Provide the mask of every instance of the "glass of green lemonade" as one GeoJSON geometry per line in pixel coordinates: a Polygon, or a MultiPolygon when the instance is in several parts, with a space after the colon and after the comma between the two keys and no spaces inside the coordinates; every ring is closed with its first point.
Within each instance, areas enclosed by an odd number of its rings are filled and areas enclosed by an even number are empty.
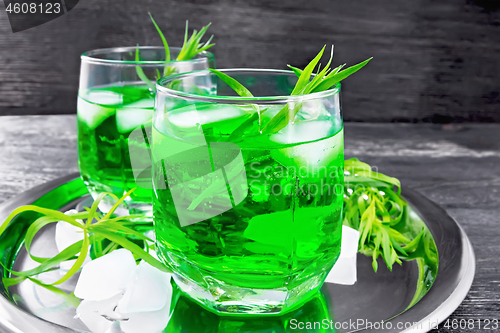
{"type": "MultiPolygon", "coordinates": [[[[154,107],[155,89],[155,82],[159,77],[170,74],[214,68],[214,56],[209,52],[203,51],[191,60],[165,62],[165,47],[123,47],[117,48],[93,50],[82,55],[77,109],[78,129],[78,153],[81,176],[94,199],[101,193],[110,192],[120,197],[133,188],[137,187],[121,209],[122,214],[142,214],[151,217],[152,188],[151,183],[151,160],[147,135],[150,130],[154,107]]],[[[99,207],[101,211],[107,212],[115,202],[107,196],[99,207]]],[[[171,59],[175,59],[181,48],[170,48],[171,59]]]]}
{"type": "Polygon", "coordinates": [[[329,90],[307,95],[289,96],[298,79],[292,71],[241,69],[230,69],[220,71],[235,79],[249,89],[255,97],[241,97],[209,70],[174,75],[158,80],[152,136],[153,180],[154,191],[153,204],[157,251],[160,258],[174,270],[178,286],[188,295],[210,310],[225,314],[275,314],[287,312],[310,299],[321,286],[340,253],[343,197],[343,124],[340,103],[340,84],[329,90]],[[271,119],[283,109],[289,112],[290,119],[279,129],[266,127],[271,119]]]}

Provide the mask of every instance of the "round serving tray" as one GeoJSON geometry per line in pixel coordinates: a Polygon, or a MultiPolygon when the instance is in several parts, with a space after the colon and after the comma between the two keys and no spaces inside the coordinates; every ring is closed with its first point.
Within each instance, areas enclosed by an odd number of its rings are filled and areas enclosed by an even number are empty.
{"type": "MultiPolygon", "coordinates": [[[[417,192],[404,188],[403,194],[413,211],[417,213],[429,228],[435,240],[439,255],[439,268],[437,276],[430,290],[414,305],[410,305],[417,289],[419,269],[416,261],[404,262],[402,266],[396,265],[391,273],[381,264],[377,273],[373,272],[370,258],[358,254],[358,280],[355,285],[345,286],[326,283],[318,295],[299,309],[278,317],[221,317],[207,311],[183,296],[178,300],[169,323],[164,332],[314,332],[427,332],[448,317],[464,299],[473,281],[475,270],[475,258],[471,244],[463,230],[443,209],[417,192]]],[[[74,318],[76,310],[51,293],[26,281],[7,290],[0,282],[0,333],[87,332],[84,324],[74,318]]],[[[31,189],[0,205],[0,221],[4,221],[11,211],[21,205],[34,204],[49,208],[66,210],[80,206],[88,199],[87,191],[76,173],[31,189]]],[[[14,262],[16,270],[31,268],[32,263],[22,246],[22,237],[27,227],[37,216],[24,214],[11,224],[0,238],[0,260],[8,264],[14,262]]],[[[33,251],[41,255],[55,255],[54,227],[46,227],[35,240],[32,246],[33,251]]],[[[74,288],[76,277],[60,287],[67,290],[74,288]]],[[[112,332],[121,332],[117,327],[112,332]]]]}

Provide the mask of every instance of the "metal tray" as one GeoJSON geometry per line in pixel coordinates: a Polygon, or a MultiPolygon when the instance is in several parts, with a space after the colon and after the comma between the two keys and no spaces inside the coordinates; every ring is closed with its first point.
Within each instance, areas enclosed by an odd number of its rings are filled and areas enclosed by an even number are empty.
{"type": "MultiPolygon", "coordinates": [[[[358,282],[352,286],[343,286],[326,283],[316,297],[299,309],[278,317],[222,317],[206,311],[182,295],[178,301],[165,332],[351,332],[355,331],[372,332],[427,332],[448,317],[464,299],[473,281],[475,270],[475,259],[472,247],[466,235],[459,225],[440,207],[415,191],[405,188],[403,195],[412,208],[424,221],[433,235],[439,254],[439,270],[433,285],[424,297],[413,306],[409,307],[417,286],[419,268],[415,261],[404,262],[402,266],[396,265],[391,273],[381,265],[377,273],[372,272],[371,259],[362,255],[358,255],[358,282]]],[[[0,282],[0,333],[20,332],[29,333],[87,332],[83,323],[73,318],[76,310],[52,294],[27,281],[7,290],[0,282]]],[[[67,210],[76,207],[88,198],[87,190],[76,173],[36,187],[0,205],[0,221],[4,220],[12,210],[22,205],[34,204],[55,209],[67,210]]],[[[23,234],[36,215],[24,214],[11,224],[0,238],[0,260],[5,263],[15,262],[15,269],[25,269],[33,266],[22,245],[23,234]]],[[[32,245],[32,250],[43,255],[55,255],[54,228],[46,227],[32,245]]],[[[70,291],[76,283],[75,278],[60,286],[70,291]]]]}

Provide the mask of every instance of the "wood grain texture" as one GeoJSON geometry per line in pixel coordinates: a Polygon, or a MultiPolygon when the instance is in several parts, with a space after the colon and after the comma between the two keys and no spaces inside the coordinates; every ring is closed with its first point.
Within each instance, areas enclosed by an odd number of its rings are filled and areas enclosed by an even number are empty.
{"type": "MultiPolygon", "coordinates": [[[[449,319],[500,319],[500,243],[500,195],[500,124],[435,125],[427,124],[364,124],[348,123],[345,128],[345,144],[346,158],[355,156],[377,168],[381,172],[399,178],[403,185],[417,190],[446,209],[466,231],[473,245],[477,261],[476,275],[472,288],[463,303],[449,319]]],[[[75,115],[61,116],[36,116],[22,117],[16,116],[0,117],[0,203],[13,196],[34,186],[77,170],[75,115]]],[[[465,330],[447,330],[442,327],[432,333],[459,332],[483,332],[479,329],[465,330]]]]}
{"type": "Polygon", "coordinates": [[[76,118],[72,116],[54,117],[35,116],[13,117],[0,117],[0,201],[3,201],[26,189],[73,172],[77,172],[76,127],[76,118]]]}
{"type": "Polygon", "coordinates": [[[165,32],[171,45],[178,46],[182,43],[184,23],[188,18],[192,28],[213,22],[210,32],[214,34],[216,62],[219,68],[236,67],[284,68],[288,63],[301,67],[308,63],[323,45],[334,43],[336,48],[335,63],[354,64],[371,56],[375,59],[361,72],[346,80],[343,86],[343,103],[345,119],[349,121],[391,122],[500,122],[500,78],[500,13],[498,1],[474,0],[411,0],[398,1],[380,0],[338,1],[298,0],[277,1],[264,0],[120,0],[82,0],[71,12],[49,23],[18,33],[12,34],[5,12],[0,9],[0,114],[50,114],[75,112],[80,60],[78,55],[87,50],[106,47],[162,44],[147,16],[150,10],[165,32]]]}
{"type": "MultiPolygon", "coordinates": [[[[443,207],[464,229],[471,241],[476,255],[476,273],[473,285],[465,300],[449,319],[456,320],[500,319],[500,247],[499,243],[500,233],[498,226],[500,222],[500,180],[500,124],[469,125],[447,125],[443,126],[422,124],[346,124],[345,137],[346,157],[356,157],[378,168],[380,172],[399,178],[404,186],[415,189],[443,207]]],[[[476,329],[445,329],[442,324],[432,333],[485,332],[476,325],[476,329]]]]}

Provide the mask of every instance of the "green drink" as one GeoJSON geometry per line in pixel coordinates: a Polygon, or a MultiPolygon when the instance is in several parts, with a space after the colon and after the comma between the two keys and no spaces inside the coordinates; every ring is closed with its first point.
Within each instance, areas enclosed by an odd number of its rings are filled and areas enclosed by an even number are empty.
{"type": "Polygon", "coordinates": [[[133,210],[135,205],[139,208],[137,213],[141,213],[140,208],[151,202],[150,175],[150,168],[135,174],[131,162],[129,145],[136,145],[134,158],[147,161],[150,159],[146,142],[129,141],[129,137],[133,130],[142,126],[151,126],[151,120],[154,108],[154,93],[145,85],[131,85],[129,86],[117,86],[90,90],[78,96],[78,135],[79,165],[82,177],[91,192],[95,195],[102,192],[110,192],[115,194],[119,197],[139,185],[129,198],[133,210]]]}
{"type": "MultiPolygon", "coordinates": [[[[280,313],[298,305],[310,298],[320,286],[339,255],[342,223],[343,185],[343,132],[339,100],[339,88],[298,101],[300,108],[295,121],[276,133],[267,134],[252,130],[240,131],[258,111],[263,125],[291,101],[262,97],[251,101],[224,97],[224,86],[206,71],[159,80],[152,137],[154,192],[153,205],[158,255],[177,272],[177,283],[188,295],[210,309],[225,313],[280,313]],[[194,95],[192,86],[206,88],[216,83],[217,96],[194,95]],[[175,89],[166,88],[175,79],[175,89]]],[[[267,84],[270,94],[287,94],[294,77],[289,72],[243,71],[229,73],[258,87],[267,84]],[[269,83],[279,83],[274,89],[269,83]]]]}
{"type": "MultiPolygon", "coordinates": [[[[137,188],[117,212],[122,215],[137,214],[143,215],[145,220],[151,220],[152,210],[151,158],[146,130],[150,131],[154,107],[155,88],[153,83],[161,75],[209,68],[213,66],[213,54],[204,51],[194,55],[192,59],[179,61],[166,61],[165,47],[125,47],[121,48],[96,50],[82,54],[79,92],[77,109],[78,127],[78,148],[79,164],[81,175],[91,194],[95,198],[103,192],[111,192],[119,198],[133,188],[137,188]]],[[[105,213],[114,205],[115,201],[107,196],[98,208],[105,213]]],[[[176,59],[181,52],[181,48],[170,48],[170,59],[176,59]]]]}

